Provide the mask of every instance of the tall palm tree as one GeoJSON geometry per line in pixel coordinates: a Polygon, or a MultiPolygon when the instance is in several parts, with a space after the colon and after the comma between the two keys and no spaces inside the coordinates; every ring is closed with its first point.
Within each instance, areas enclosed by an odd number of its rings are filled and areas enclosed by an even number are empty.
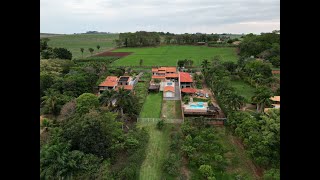
{"type": "Polygon", "coordinates": [[[99,101],[102,106],[107,106],[107,107],[111,105],[112,101],[116,98],[114,98],[116,93],[113,89],[111,90],[105,90],[101,95],[99,98],[99,101]]]}
{"type": "Polygon", "coordinates": [[[237,110],[241,109],[241,108],[245,103],[245,98],[242,96],[238,95],[234,93],[232,94],[228,97],[229,103],[230,108],[233,110],[237,110]]]}
{"type": "Polygon", "coordinates": [[[201,64],[203,73],[204,75],[208,75],[206,74],[208,70],[209,62],[206,58],[205,60],[203,60],[201,64]]]}
{"type": "Polygon", "coordinates": [[[45,92],[45,96],[42,97],[42,102],[48,110],[49,113],[51,114],[51,113],[55,115],[57,114],[57,105],[59,93],[53,89],[52,90],[51,88],[46,91],[45,92]]]}
{"type": "Polygon", "coordinates": [[[128,92],[129,91],[126,91],[122,86],[121,89],[120,87],[116,93],[115,93],[114,97],[116,100],[116,105],[115,109],[119,111],[120,111],[121,117],[121,118],[124,122],[124,109],[132,104],[131,100],[132,100],[128,92]]]}
{"type": "Polygon", "coordinates": [[[252,97],[252,101],[255,103],[257,103],[257,112],[262,112],[264,108],[266,105],[270,105],[271,104],[271,100],[269,98],[273,96],[273,94],[271,90],[269,88],[265,87],[260,87],[255,91],[255,95],[252,97]]]}

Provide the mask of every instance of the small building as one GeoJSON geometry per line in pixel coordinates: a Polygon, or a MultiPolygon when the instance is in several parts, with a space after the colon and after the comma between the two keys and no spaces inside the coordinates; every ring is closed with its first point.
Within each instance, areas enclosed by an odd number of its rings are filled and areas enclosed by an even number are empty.
{"type": "Polygon", "coordinates": [[[274,96],[269,98],[271,99],[269,100],[273,101],[272,108],[264,108],[264,112],[266,112],[270,109],[280,109],[280,96],[274,96]]]}
{"type": "Polygon", "coordinates": [[[193,94],[197,92],[197,90],[193,88],[182,88],[181,91],[183,93],[189,94],[193,94]]]}
{"type": "Polygon", "coordinates": [[[114,89],[116,88],[118,79],[117,76],[109,76],[98,86],[99,92],[99,94],[103,93],[103,91],[108,90],[114,89]]]}
{"type": "Polygon", "coordinates": [[[174,87],[170,86],[166,86],[165,88],[164,86],[163,97],[174,97],[175,93],[174,87]]]}
{"type": "Polygon", "coordinates": [[[179,75],[180,83],[180,87],[183,88],[191,88],[192,86],[193,81],[190,74],[185,72],[180,72],[179,75]]]}
{"type": "Polygon", "coordinates": [[[132,79],[130,76],[120,76],[117,84],[119,86],[129,85],[129,84],[132,79]]]}

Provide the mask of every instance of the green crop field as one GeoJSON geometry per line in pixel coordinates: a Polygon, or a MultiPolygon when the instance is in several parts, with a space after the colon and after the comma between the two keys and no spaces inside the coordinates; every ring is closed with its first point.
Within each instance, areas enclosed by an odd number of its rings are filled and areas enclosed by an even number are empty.
{"type": "Polygon", "coordinates": [[[249,101],[247,102],[251,102],[252,95],[253,97],[254,95],[255,88],[251,86],[245,82],[241,80],[236,80],[238,81],[231,81],[232,88],[233,87],[234,87],[238,93],[240,95],[244,97],[249,101]]]}
{"type": "Polygon", "coordinates": [[[150,93],[147,97],[145,101],[141,111],[140,114],[140,118],[160,118],[161,111],[162,97],[162,93],[150,93]]]}
{"type": "Polygon", "coordinates": [[[84,50],[83,57],[87,57],[91,55],[88,49],[89,48],[93,48],[94,52],[92,53],[97,53],[98,51],[96,47],[98,45],[100,45],[100,49],[99,52],[101,52],[112,49],[115,45],[114,40],[118,38],[118,34],[77,34],[73,35],[64,35],[48,37],[50,40],[48,43],[49,46],[54,47],[60,47],[65,48],[71,51],[73,56],[73,58],[81,58],[82,56],[80,48],[84,48],[84,50]]]}
{"type": "Polygon", "coordinates": [[[113,51],[114,52],[133,52],[133,54],[122,58],[114,62],[113,65],[122,66],[130,65],[133,66],[139,66],[140,59],[144,60],[142,65],[149,66],[155,65],[166,66],[176,66],[178,60],[189,59],[193,60],[195,66],[200,66],[203,59],[207,59],[209,60],[218,54],[222,57],[222,61],[231,61],[236,62],[238,58],[236,52],[236,48],[217,48],[202,46],[160,46],[158,47],[134,48],[120,48],[113,51]]]}

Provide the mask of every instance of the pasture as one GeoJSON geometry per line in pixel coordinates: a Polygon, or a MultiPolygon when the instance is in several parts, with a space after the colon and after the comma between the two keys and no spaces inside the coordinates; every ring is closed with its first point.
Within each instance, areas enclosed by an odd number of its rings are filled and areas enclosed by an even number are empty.
{"type": "Polygon", "coordinates": [[[215,55],[220,55],[223,61],[229,61],[236,62],[238,58],[235,48],[216,48],[204,46],[172,46],[168,46],[151,47],[139,48],[119,48],[112,51],[113,52],[131,52],[133,53],[118,60],[113,63],[113,65],[118,66],[139,66],[140,59],[144,60],[142,64],[144,66],[176,66],[178,60],[190,59],[194,61],[194,66],[200,66],[202,61],[202,60],[206,59],[211,60],[215,55]]]}
{"type": "Polygon", "coordinates": [[[81,58],[82,56],[82,52],[81,54],[80,48],[84,48],[84,50],[83,57],[87,57],[91,55],[88,49],[93,47],[94,51],[93,54],[109,50],[115,47],[115,45],[114,40],[118,38],[118,34],[76,34],[74,35],[63,35],[48,37],[50,40],[47,44],[51,47],[59,47],[68,49],[72,54],[74,59],[75,58],[81,58]],[[96,47],[98,45],[100,45],[100,47],[99,52],[96,47]]]}

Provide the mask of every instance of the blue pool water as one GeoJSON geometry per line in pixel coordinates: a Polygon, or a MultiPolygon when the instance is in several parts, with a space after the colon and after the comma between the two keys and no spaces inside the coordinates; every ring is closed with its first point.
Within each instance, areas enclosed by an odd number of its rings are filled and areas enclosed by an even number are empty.
{"type": "Polygon", "coordinates": [[[201,105],[203,106],[204,103],[203,102],[199,102],[196,104],[201,105]]]}
{"type": "Polygon", "coordinates": [[[167,85],[172,85],[172,83],[170,82],[168,82],[167,85]]]}
{"type": "Polygon", "coordinates": [[[202,105],[197,104],[199,105],[191,105],[189,106],[193,109],[200,109],[204,108],[204,106],[202,105]]]}

